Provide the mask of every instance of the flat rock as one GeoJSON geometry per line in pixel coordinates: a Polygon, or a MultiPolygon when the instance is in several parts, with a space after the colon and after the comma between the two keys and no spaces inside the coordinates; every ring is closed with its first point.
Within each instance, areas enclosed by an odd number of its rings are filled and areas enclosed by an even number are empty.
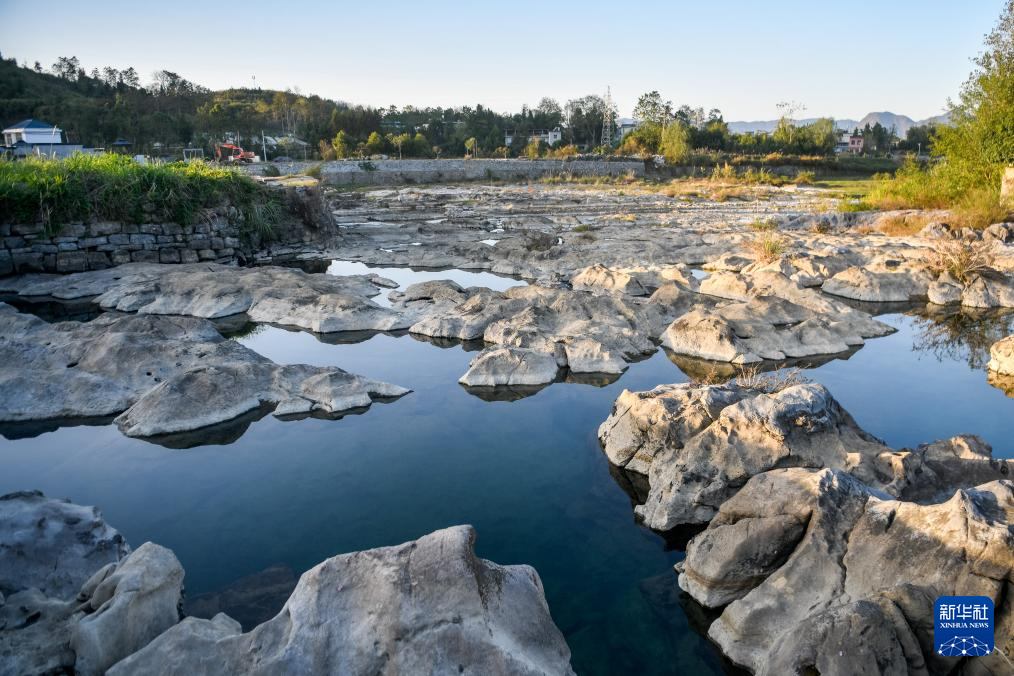
{"type": "Polygon", "coordinates": [[[575,290],[598,291],[621,293],[633,296],[644,296],[649,295],[648,289],[633,275],[621,270],[611,269],[599,264],[597,264],[578,271],[571,279],[571,285],[575,290]]]}
{"type": "Polygon", "coordinates": [[[894,272],[876,271],[858,267],[853,267],[839,273],[826,281],[821,287],[824,292],[834,295],[861,301],[876,302],[909,301],[926,297],[932,278],[925,270],[913,269],[901,270],[894,272]]]}
{"type": "Polygon", "coordinates": [[[209,321],[190,317],[145,315],[104,315],[88,323],[67,322],[50,324],[0,303],[0,363],[7,365],[0,368],[0,419],[5,422],[119,415],[117,423],[126,435],[145,436],[190,430],[227,421],[267,403],[274,404],[277,415],[298,413],[332,415],[368,405],[373,398],[394,397],[407,393],[404,388],[361,378],[338,369],[295,365],[280,366],[234,341],[224,339],[209,321]]]}
{"type": "Polygon", "coordinates": [[[304,573],[280,614],[244,635],[236,622],[220,614],[211,620],[188,618],[106,672],[111,676],[158,673],[168,675],[310,673],[370,674],[380,673],[571,674],[569,650],[550,616],[538,575],[528,566],[500,566],[476,557],[473,550],[475,534],[471,527],[460,526],[441,530],[406,544],[333,557],[304,573]]]}

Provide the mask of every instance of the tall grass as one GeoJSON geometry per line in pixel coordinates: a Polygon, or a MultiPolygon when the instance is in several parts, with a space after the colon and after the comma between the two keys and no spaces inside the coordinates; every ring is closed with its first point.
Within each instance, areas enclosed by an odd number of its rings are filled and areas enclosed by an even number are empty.
{"type": "Polygon", "coordinates": [[[269,229],[279,212],[278,207],[262,186],[240,172],[200,162],[141,165],[124,156],[110,154],[97,156],[79,154],[63,160],[31,158],[22,161],[0,162],[0,222],[43,223],[49,233],[56,232],[66,222],[96,219],[134,223],[158,221],[185,224],[193,223],[208,209],[228,204],[237,208],[248,226],[262,232],[269,229]]]}

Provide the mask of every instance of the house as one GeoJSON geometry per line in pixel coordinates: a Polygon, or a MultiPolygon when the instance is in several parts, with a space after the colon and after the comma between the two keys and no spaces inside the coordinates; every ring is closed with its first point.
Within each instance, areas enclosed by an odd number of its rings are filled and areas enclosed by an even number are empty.
{"type": "Polygon", "coordinates": [[[42,121],[29,118],[2,130],[4,145],[11,147],[17,145],[19,141],[29,145],[42,144],[63,144],[62,130],[60,128],[42,121]]]}
{"type": "Polygon", "coordinates": [[[835,147],[835,154],[841,154],[847,152],[853,154],[861,154],[864,146],[864,137],[860,134],[851,134],[846,132],[842,133],[835,147]]]}
{"type": "Polygon", "coordinates": [[[636,129],[640,124],[639,122],[631,118],[618,118],[616,121],[616,133],[615,140],[621,140],[628,134],[636,129]]]}
{"type": "MultiPolygon", "coordinates": [[[[545,145],[550,146],[554,145],[562,140],[562,132],[559,126],[551,130],[534,130],[529,133],[528,138],[528,142],[537,139],[545,145]]],[[[510,147],[513,145],[514,139],[517,134],[516,130],[509,130],[505,133],[504,140],[504,145],[510,147]]]]}

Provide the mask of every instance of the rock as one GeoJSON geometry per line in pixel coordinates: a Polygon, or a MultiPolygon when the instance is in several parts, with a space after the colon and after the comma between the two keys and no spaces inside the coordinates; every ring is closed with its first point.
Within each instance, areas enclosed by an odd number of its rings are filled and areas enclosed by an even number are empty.
{"type": "Polygon", "coordinates": [[[775,377],[760,376],[745,384],[705,385],[686,384],[662,386],[644,393],[621,393],[610,416],[599,428],[599,439],[611,463],[648,476],[649,489],[644,503],[635,510],[649,527],[665,532],[681,525],[707,523],[717,511],[750,477],[777,467],[831,468],[846,471],[875,489],[906,499],[929,500],[974,480],[978,482],[1011,477],[1011,461],[991,459],[989,446],[975,437],[963,437],[896,452],[861,429],[823,386],[812,383],[779,382],[775,377]]]}
{"type": "Polygon", "coordinates": [[[727,304],[710,310],[696,309],[679,318],[668,327],[663,335],[662,343],[674,353],[709,360],[742,364],[845,352],[864,343],[864,338],[882,335],[893,330],[857,310],[838,315],[819,314],[804,307],[774,296],[757,296],[744,303],[727,304]]]}
{"type": "Polygon", "coordinates": [[[441,530],[407,544],[332,557],[303,575],[281,613],[248,633],[240,635],[238,624],[221,615],[212,620],[187,619],[108,670],[109,676],[140,674],[301,673],[373,674],[377,673],[572,674],[569,650],[550,616],[537,573],[529,566],[500,566],[478,558],[473,553],[474,530],[461,526],[441,530]]]}
{"type": "Polygon", "coordinates": [[[21,285],[18,293],[23,296],[52,296],[61,300],[96,296],[95,301],[105,309],[143,314],[180,315],[207,318],[218,318],[246,312],[254,321],[289,325],[320,332],[404,329],[409,324],[395,312],[377,305],[367,298],[380,292],[371,275],[345,277],[307,273],[297,269],[272,267],[239,268],[209,263],[195,264],[134,264],[54,278],[50,277],[21,285]]]}
{"type": "Polygon", "coordinates": [[[713,271],[738,272],[754,262],[754,258],[730,252],[726,252],[717,258],[702,265],[702,269],[713,271]]]}
{"type": "MultiPolygon", "coordinates": [[[[689,542],[679,584],[701,603],[729,604],[707,632],[729,658],[759,674],[805,673],[810,670],[823,674],[886,673],[950,673],[956,660],[935,655],[933,642],[933,601],[941,595],[985,595],[995,601],[997,624],[1009,622],[1013,610],[1005,589],[1014,577],[1014,532],[1009,528],[1014,512],[1014,483],[998,480],[974,488],[960,489],[946,502],[924,505],[888,499],[841,471],[788,468],[769,471],[751,478],[735,496],[722,505],[709,527],[689,542]]],[[[990,657],[976,659],[975,668],[1002,674],[1004,659],[996,650],[990,657]]]]}
{"type": "Polygon", "coordinates": [[[597,264],[578,271],[571,279],[572,287],[576,290],[615,292],[633,296],[645,296],[650,294],[637,278],[623,271],[610,269],[597,264]]]}
{"type": "Polygon", "coordinates": [[[488,347],[471,360],[468,371],[458,380],[461,384],[472,387],[483,387],[529,385],[538,385],[552,382],[556,379],[558,371],[557,361],[553,355],[526,348],[506,347],[488,347]]]}
{"type": "Polygon", "coordinates": [[[209,321],[188,317],[165,317],[149,315],[104,315],[88,323],[68,322],[50,324],[0,303],[0,365],[0,403],[0,421],[19,421],[120,415],[116,422],[127,435],[144,436],[194,429],[230,420],[265,403],[276,405],[275,415],[318,412],[329,415],[368,405],[372,398],[401,396],[407,389],[361,378],[338,369],[294,365],[280,366],[234,341],[224,339],[209,321]]]}
{"type": "Polygon", "coordinates": [[[6,603],[0,605],[0,675],[5,676],[14,676],[73,673],[75,655],[70,645],[70,630],[74,617],[75,602],[48,597],[37,589],[32,588],[15,593],[6,598],[6,603]]]}
{"type": "Polygon", "coordinates": [[[25,491],[0,496],[0,594],[9,595],[32,587],[47,596],[59,599],[69,598],[102,566],[117,562],[130,551],[121,534],[106,524],[96,508],[74,505],[68,501],[46,498],[40,491],[25,491]]]}
{"type": "Polygon", "coordinates": [[[1014,307],[1014,276],[995,271],[991,271],[986,273],[973,275],[962,291],[961,304],[966,307],[987,308],[1009,308],[1014,307]]]}
{"type": "Polygon", "coordinates": [[[988,370],[1000,375],[1014,376],[1014,335],[1005,338],[993,344],[990,349],[990,360],[987,366],[988,370]]]}
{"type": "Polygon", "coordinates": [[[952,229],[948,224],[937,221],[927,223],[919,232],[917,236],[932,239],[953,239],[952,229]]]}
{"type": "Polygon", "coordinates": [[[995,241],[1004,244],[1009,244],[1014,242],[1014,223],[996,223],[985,228],[982,233],[982,239],[988,241],[995,241]]]}
{"type": "Polygon", "coordinates": [[[929,286],[932,280],[927,272],[920,270],[901,270],[894,272],[880,272],[857,267],[853,267],[837,274],[822,285],[822,290],[830,294],[856,300],[875,302],[908,301],[927,296],[929,286]]]}
{"type": "Polygon", "coordinates": [[[942,277],[928,285],[927,294],[929,302],[939,305],[946,305],[960,303],[962,299],[962,285],[956,280],[949,278],[946,279],[942,277]]]}
{"type": "Polygon", "coordinates": [[[140,649],[180,620],[184,570],[171,550],[149,542],[142,545],[119,563],[102,569],[85,585],[79,597],[85,615],[73,625],[71,644],[76,656],[75,672],[84,676],[104,674],[109,667],[140,649]]]}

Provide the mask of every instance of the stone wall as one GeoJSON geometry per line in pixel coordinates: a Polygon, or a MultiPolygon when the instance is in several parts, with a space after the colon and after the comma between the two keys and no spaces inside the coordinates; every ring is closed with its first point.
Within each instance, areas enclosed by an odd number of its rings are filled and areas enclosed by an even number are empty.
{"type": "Polygon", "coordinates": [[[345,160],[325,162],[289,162],[248,165],[243,168],[253,173],[262,174],[265,167],[274,164],[283,173],[300,173],[319,164],[321,181],[331,185],[389,185],[411,183],[432,183],[488,179],[509,180],[526,180],[561,174],[571,174],[579,176],[615,176],[630,173],[639,177],[644,175],[644,163],[640,161],[571,160],[471,159],[407,159],[403,160],[345,160]]]}
{"type": "Polygon", "coordinates": [[[316,191],[289,191],[283,200],[284,214],[267,238],[243,230],[236,207],[223,206],[209,213],[207,218],[195,224],[157,223],[130,224],[115,222],[70,223],[62,226],[55,234],[49,235],[42,224],[0,224],[0,275],[29,272],[51,272],[66,273],[105,268],[130,262],[189,263],[212,261],[227,263],[250,261],[256,251],[268,244],[299,245],[332,243],[337,236],[333,221],[321,195],[316,191]]]}

